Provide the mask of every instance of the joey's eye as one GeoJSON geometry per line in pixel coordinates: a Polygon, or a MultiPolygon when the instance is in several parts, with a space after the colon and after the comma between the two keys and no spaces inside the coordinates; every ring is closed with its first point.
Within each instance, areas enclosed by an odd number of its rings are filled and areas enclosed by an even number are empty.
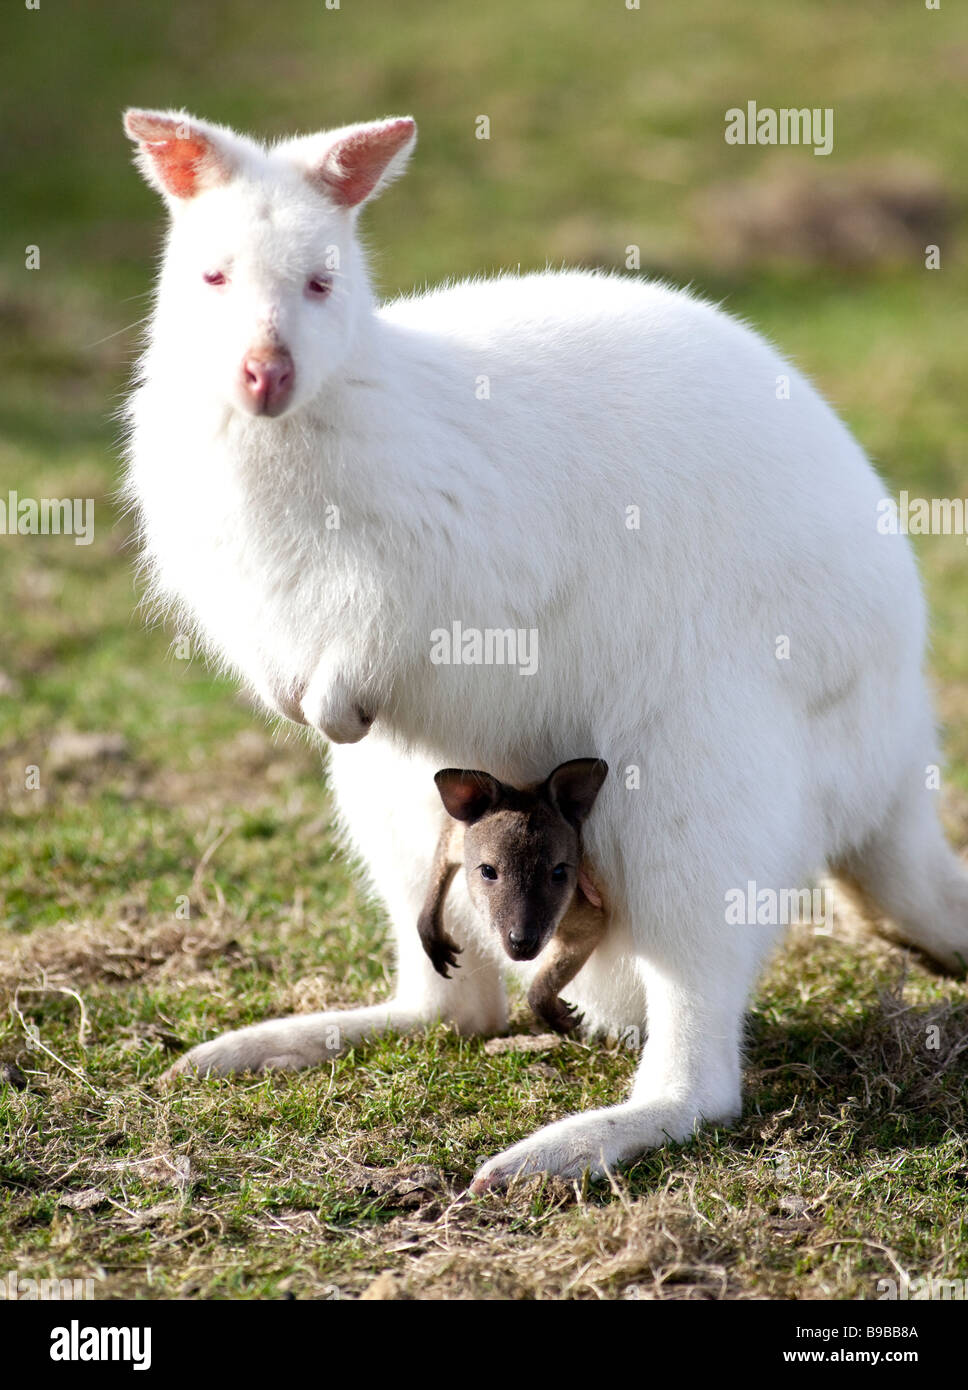
{"type": "Polygon", "coordinates": [[[564,864],[559,864],[553,868],[551,875],[552,881],[557,883],[564,882],[567,878],[567,866],[564,864]]]}
{"type": "Polygon", "coordinates": [[[496,880],[498,876],[496,869],[491,864],[482,864],[480,867],[480,872],[483,878],[490,881],[496,880]]]}
{"type": "Polygon", "coordinates": [[[320,275],[312,277],[307,281],[306,289],[308,294],[313,297],[320,298],[328,295],[332,287],[332,282],[328,277],[320,275]]]}
{"type": "Polygon", "coordinates": [[[203,278],[207,285],[218,287],[226,284],[226,278],[225,274],[219,271],[205,272],[203,278]]]}

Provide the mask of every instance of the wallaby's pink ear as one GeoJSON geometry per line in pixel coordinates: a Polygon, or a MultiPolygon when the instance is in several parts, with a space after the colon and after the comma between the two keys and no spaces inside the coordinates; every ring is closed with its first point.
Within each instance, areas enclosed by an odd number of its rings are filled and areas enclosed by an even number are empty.
{"type": "Polygon", "coordinates": [[[502,794],[501,783],[486,772],[457,769],[443,769],[435,774],[435,782],[446,810],[455,819],[471,825],[498,804],[502,794]]]}
{"type": "Polygon", "coordinates": [[[358,206],[378,192],[402,172],[416,140],[416,124],[411,117],[402,117],[345,128],[328,134],[329,143],[321,157],[313,161],[308,171],[309,181],[319,190],[340,206],[350,208],[358,206]]]}
{"type": "Polygon", "coordinates": [[[553,807],[576,828],[580,827],[590,812],[608,771],[607,763],[599,759],[576,759],[561,764],[550,774],[544,788],[546,797],[553,807]]]}
{"type": "Polygon", "coordinates": [[[163,113],[131,109],[124,114],[124,127],[127,135],[139,145],[137,161],[147,181],[169,199],[186,200],[229,179],[232,172],[231,157],[217,130],[179,112],[163,113]]]}

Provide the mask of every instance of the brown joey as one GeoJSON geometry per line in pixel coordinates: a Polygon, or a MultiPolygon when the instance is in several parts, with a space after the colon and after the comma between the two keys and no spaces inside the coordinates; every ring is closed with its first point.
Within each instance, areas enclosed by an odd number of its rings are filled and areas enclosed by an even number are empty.
{"type": "Polygon", "coordinates": [[[443,769],[434,776],[442,801],[453,821],[442,834],[435,855],[430,888],[417,925],[424,947],[438,972],[447,977],[460,949],[443,927],[443,903],[455,870],[463,864],[473,905],[514,961],[533,961],[554,938],[554,944],[529,990],[529,1000],[538,1016],[558,1031],[571,1031],[580,1020],[558,994],[587,960],[605,928],[601,897],[582,865],[581,828],[591,810],[608,770],[601,759],[584,758],[568,761],[555,768],[544,782],[518,789],[481,770],[443,769]]]}

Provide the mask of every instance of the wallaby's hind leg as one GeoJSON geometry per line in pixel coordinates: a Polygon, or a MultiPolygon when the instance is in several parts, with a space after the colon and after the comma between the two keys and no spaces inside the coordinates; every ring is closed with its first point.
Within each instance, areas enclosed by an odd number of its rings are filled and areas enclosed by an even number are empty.
{"type": "Polygon", "coordinates": [[[470,904],[452,889],[449,898],[450,918],[462,943],[461,968],[452,979],[442,979],[423,950],[416,924],[431,870],[431,856],[440,836],[442,812],[433,780],[434,766],[401,757],[395,766],[389,763],[376,733],[359,745],[331,750],[331,780],[338,793],[353,849],[367,842],[370,879],[387,908],[396,945],[397,988],[393,998],[381,1004],[273,1019],[227,1033],[194,1047],[171,1068],[169,1073],[224,1074],[268,1069],[293,1070],[326,1063],[343,1051],[386,1032],[405,1034],[425,1029],[438,1020],[449,1022],[464,1036],[491,1035],[505,1030],[507,1017],[503,977],[499,962],[475,940],[470,904]]]}
{"type": "Polygon", "coordinates": [[[887,934],[919,949],[946,969],[960,973],[968,969],[968,871],[946,842],[937,813],[937,793],[925,789],[922,776],[897,800],[879,827],[863,842],[830,868],[849,888],[859,892],[865,906],[872,904],[891,920],[887,934]]]}

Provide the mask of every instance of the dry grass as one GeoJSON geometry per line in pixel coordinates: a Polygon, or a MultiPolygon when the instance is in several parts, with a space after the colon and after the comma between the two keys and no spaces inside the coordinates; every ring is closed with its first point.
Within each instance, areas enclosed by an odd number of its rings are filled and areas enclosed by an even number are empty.
{"type": "MultiPolygon", "coordinates": [[[[766,983],[751,1024],[747,1113],[734,1131],[701,1135],[693,1144],[648,1156],[629,1173],[584,1189],[554,1179],[520,1183],[507,1197],[463,1195],[476,1158],[557,1113],[622,1094],[633,1060],[614,1049],[568,1042],[549,1050],[489,1049],[439,1029],[422,1039],[383,1041],[313,1074],[218,1083],[182,1082],[169,1094],[154,1083],[169,1054],[194,1039],[198,1002],[231,999],[234,981],[275,975],[284,945],[267,950],[255,931],[222,909],[199,921],[77,926],[33,932],[0,959],[0,1003],[11,1019],[0,1053],[23,1068],[28,1087],[0,1089],[4,1131],[2,1238],[11,1266],[27,1272],[99,1279],[99,1295],[421,1298],[652,1299],[872,1297],[876,1280],[904,1269],[953,1277],[965,1271],[964,1210],[968,1011],[962,986],[933,977],[846,921],[829,938],[796,935],[766,983]]],[[[272,996],[285,1008],[317,992],[315,969],[272,996]]]]}

